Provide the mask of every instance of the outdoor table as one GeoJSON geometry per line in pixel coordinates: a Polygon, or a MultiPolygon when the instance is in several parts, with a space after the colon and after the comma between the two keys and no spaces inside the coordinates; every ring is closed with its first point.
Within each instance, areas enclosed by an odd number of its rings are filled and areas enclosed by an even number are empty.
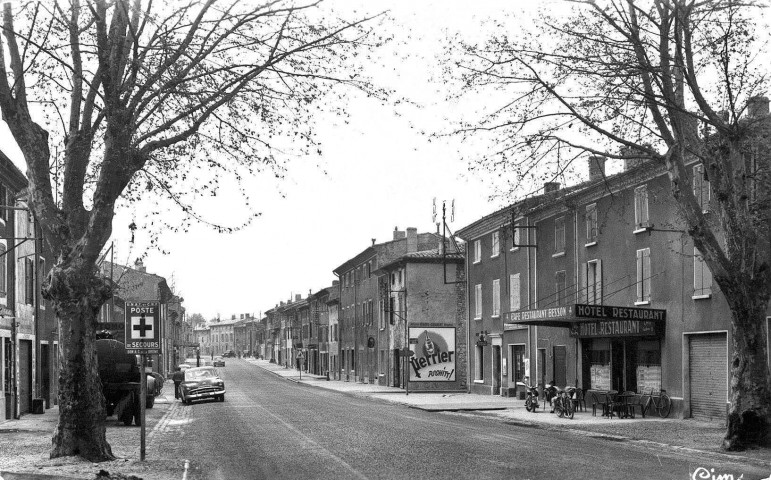
{"type": "Polygon", "coordinates": [[[634,406],[629,402],[636,397],[636,394],[629,392],[624,392],[624,393],[616,395],[616,400],[618,404],[619,418],[634,418],[634,406]]]}

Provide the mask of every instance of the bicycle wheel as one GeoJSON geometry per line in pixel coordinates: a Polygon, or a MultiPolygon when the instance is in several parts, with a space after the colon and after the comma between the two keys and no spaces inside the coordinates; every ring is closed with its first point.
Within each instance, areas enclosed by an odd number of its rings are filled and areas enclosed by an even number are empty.
{"type": "Polygon", "coordinates": [[[657,409],[658,413],[661,418],[667,418],[671,410],[671,400],[666,394],[662,393],[659,398],[657,409]]]}
{"type": "Polygon", "coordinates": [[[575,409],[570,399],[568,399],[567,402],[566,415],[569,419],[573,419],[574,417],[575,409]]]}
{"type": "Polygon", "coordinates": [[[532,402],[530,398],[527,398],[525,403],[525,407],[528,412],[530,412],[534,410],[533,405],[532,407],[532,402]]]}

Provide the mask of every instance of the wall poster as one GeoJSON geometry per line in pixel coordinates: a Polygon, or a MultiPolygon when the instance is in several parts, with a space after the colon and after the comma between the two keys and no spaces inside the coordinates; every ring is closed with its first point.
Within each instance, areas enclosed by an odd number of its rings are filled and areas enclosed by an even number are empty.
{"type": "Polygon", "coordinates": [[[456,330],[452,327],[420,327],[416,328],[410,327],[409,336],[413,347],[414,355],[409,357],[410,367],[410,382],[446,382],[455,381],[456,351],[455,334],[456,330]]]}

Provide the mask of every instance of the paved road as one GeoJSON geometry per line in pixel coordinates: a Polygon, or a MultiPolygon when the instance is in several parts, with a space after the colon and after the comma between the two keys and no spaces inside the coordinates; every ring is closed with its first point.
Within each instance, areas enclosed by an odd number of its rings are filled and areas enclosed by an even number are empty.
{"type": "Polygon", "coordinates": [[[568,478],[667,479],[713,478],[722,475],[744,476],[744,480],[765,478],[769,473],[753,467],[695,456],[689,452],[670,452],[567,433],[558,436],[553,432],[511,425],[473,415],[426,412],[293,383],[241,360],[228,359],[227,366],[219,369],[228,389],[225,402],[200,402],[187,407],[176,402],[163,424],[164,437],[179,440],[163,442],[162,455],[190,460],[189,479],[380,479],[471,479],[475,478],[540,479],[568,478]]]}

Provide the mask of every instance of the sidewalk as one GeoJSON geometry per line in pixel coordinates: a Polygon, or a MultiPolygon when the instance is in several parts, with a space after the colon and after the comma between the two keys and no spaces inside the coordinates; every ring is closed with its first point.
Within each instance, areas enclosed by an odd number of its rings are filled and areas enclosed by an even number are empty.
{"type": "Polygon", "coordinates": [[[722,422],[710,422],[685,419],[650,417],[643,418],[639,415],[632,419],[607,418],[593,415],[590,403],[586,412],[578,411],[573,419],[561,418],[541,408],[535,413],[527,412],[524,407],[524,400],[495,396],[487,396],[465,393],[405,393],[404,389],[371,384],[330,380],[325,377],[303,373],[301,380],[299,371],[274,364],[264,360],[246,359],[251,363],[286,379],[295,382],[387,402],[395,403],[418,409],[435,412],[456,412],[483,416],[500,420],[508,424],[544,429],[567,430],[577,434],[616,441],[627,441],[651,448],[664,448],[730,457],[735,460],[771,467],[771,449],[748,450],[743,452],[727,453],[718,448],[726,431],[722,422]]]}
{"type": "Polygon", "coordinates": [[[58,406],[53,406],[42,414],[24,414],[17,420],[0,420],[0,480],[53,479],[97,479],[101,480],[120,479],[166,480],[183,478],[186,466],[178,459],[161,459],[157,451],[165,425],[163,421],[175,405],[173,384],[170,380],[165,383],[161,394],[156,397],[154,408],[146,410],[146,461],[140,463],[140,428],[133,426],[125,426],[113,417],[107,419],[107,439],[117,460],[98,463],[92,463],[82,459],[73,457],[49,459],[51,440],[59,415],[58,406]],[[104,476],[98,476],[100,470],[104,476]]]}

